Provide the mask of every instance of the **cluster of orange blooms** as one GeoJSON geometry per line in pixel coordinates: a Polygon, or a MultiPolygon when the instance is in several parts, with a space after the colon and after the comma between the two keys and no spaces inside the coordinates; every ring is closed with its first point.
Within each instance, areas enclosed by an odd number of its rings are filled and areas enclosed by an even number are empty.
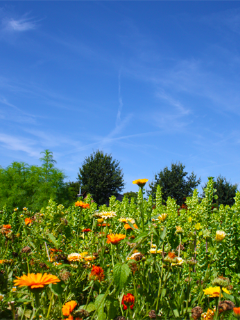
{"type": "Polygon", "coordinates": [[[86,208],[89,209],[90,207],[91,206],[87,203],[85,203],[81,201],[77,201],[76,203],[75,201],[75,206],[78,207],[80,207],[86,209],[86,208]]]}
{"type": "Polygon", "coordinates": [[[107,243],[118,244],[121,240],[125,239],[126,235],[120,234],[111,234],[107,235],[107,243]]]}

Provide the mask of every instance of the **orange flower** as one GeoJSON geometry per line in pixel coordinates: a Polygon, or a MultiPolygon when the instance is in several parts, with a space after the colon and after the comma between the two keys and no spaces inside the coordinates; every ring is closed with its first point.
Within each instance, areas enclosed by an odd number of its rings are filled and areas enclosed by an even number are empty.
{"type": "Polygon", "coordinates": [[[240,307],[237,307],[233,308],[233,313],[235,317],[240,318],[240,307]]]}
{"type": "Polygon", "coordinates": [[[31,224],[33,221],[31,218],[25,218],[25,225],[31,224]]]}
{"type": "Polygon", "coordinates": [[[84,257],[84,260],[87,261],[91,261],[96,259],[96,257],[94,256],[88,256],[84,257]]]}
{"type": "Polygon", "coordinates": [[[11,225],[7,224],[8,225],[3,225],[3,228],[6,229],[11,229],[11,225]]]}
{"type": "Polygon", "coordinates": [[[89,210],[90,206],[88,203],[85,203],[81,201],[77,201],[76,203],[75,201],[75,205],[76,207],[87,208],[88,208],[89,210]]]}
{"type": "Polygon", "coordinates": [[[107,234],[108,241],[107,239],[107,243],[117,244],[126,237],[126,235],[120,234],[109,234],[108,236],[107,234]]]}
{"type": "Polygon", "coordinates": [[[58,252],[62,252],[62,250],[53,248],[50,249],[51,253],[58,252]]]}
{"type": "Polygon", "coordinates": [[[136,184],[140,187],[142,187],[147,183],[148,179],[137,179],[139,180],[135,180],[131,183],[136,184]]]}
{"type": "MultiPolygon", "coordinates": [[[[134,229],[128,224],[125,224],[124,227],[126,230],[130,229],[134,229]]],[[[135,223],[133,226],[137,229],[138,229],[138,227],[135,223]]]]}
{"type": "Polygon", "coordinates": [[[85,229],[83,229],[82,232],[91,232],[91,229],[87,228],[85,229]]]}
{"type": "Polygon", "coordinates": [[[62,314],[65,316],[71,316],[71,314],[74,309],[77,305],[76,301],[72,301],[74,300],[70,301],[64,304],[62,308],[62,314]]]}
{"type": "Polygon", "coordinates": [[[129,305],[132,310],[134,306],[135,297],[134,299],[134,297],[131,293],[127,293],[129,294],[123,296],[122,301],[123,308],[125,311],[128,307],[129,305]]]}
{"type": "Polygon", "coordinates": [[[94,278],[94,280],[97,280],[102,281],[104,278],[104,271],[101,267],[93,265],[92,268],[90,275],[90,278],[94,278]]]}
{"type": "Polygon", "coordinates": [[[170,252],[169,251],[168,256],[170,259],[174,259],[176,256],[174,252],[170,252]]]}
{"type": "Polygon", "coordinates": [[[51,284],[55,284],[61,281],[54,275],[48,274],[46,273],[42,275],[41,273],[33,274],[35,273],[29,273],[31,274],[20,276],[22,277],[17,277],[17,280],[14,280],[14,284],[21,287],[26,286],[30,287],[31,289],[40,288],[44,288],[44,286],[53,283],[51,284]]]}
{"type": "Polygon", "coordinates": [[[98,226],[103,227],[104,227],[108,226],[109,228],[110,224],[104,223],[100,224],[98,224],[98,226]]]}

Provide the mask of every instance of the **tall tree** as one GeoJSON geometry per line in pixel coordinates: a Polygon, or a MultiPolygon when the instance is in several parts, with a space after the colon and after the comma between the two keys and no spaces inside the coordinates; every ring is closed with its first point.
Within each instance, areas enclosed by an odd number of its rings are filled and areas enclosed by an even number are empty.
{"type": "Polygon", "coordinates": [[[113,160],[112,156],[104,153],[98,150],[99,151],[94,152],[88,157],[85,160],[82,166],[79,170],[78,178],[80,183],[82,187],[82,191],[86,191],[86,192],[91,194],[93,198],[99,206],[106,203],[110,196],[115,195],[115,196],[123,189],[124,185],[123,176],[122,171],[119,166],[120,163],[116,160],[113,160]]]}
{"type": "Polygon", "coordinates": [[[48,150],[44,151],[44,157],[42,158],[43,164],[41,167],[35,166],[29,166],[28,164],[20,162],[14,162],[6,168],[0,168],[0,207],[2,207],[6,204],[9,209],[16,207],[22,208],[23,207],[27,207],[33,211],[38,210],[47,205],[49,199],[51,198],[57,201],[60,201],[60,191],[64,184],[63,180],[65,175],[58,169],[54,167],[55,160],[53,158],[53,154],[48,150]]]}
{"type": "Polygon", "coordinates": [[[200,183],[201,179],[197,180],[196,176],[193,172],[189,175],[185,170],[185,166],[179,162],[180,163],[171,164],[171,168],[166,167],[155,176],[155,181],[149,184],[150,190],[148,192],[149,196],[151,194],[155,198],[156,195],[157,185],[160,185],[162,190],[162,197],[165,202],[167,199],[169,197],[175,198],[179,205],[183,204],[185,198],[192,195],[193,191],[200,183]]]}
{"type": "MultiPolygon", "coordinates": [[[[213,177],[213,184],[215,191],[216,189],[215,194],[218,196],[217,199],[212,200],[214,201],[212,202],[217,204],[218,205],[222,205],[220,204],[232,206],[234,203],[234,198],[236,194],[238,186],[237,184],[231,184],[228,180],[227,182],[226,178],[219,175],[215,181],[213,177]]],[[[203,190],[206,188],[207,184],[204,185],[203,190]]],[[[202,196],[204,197],[204,190],[202,196]]]]}

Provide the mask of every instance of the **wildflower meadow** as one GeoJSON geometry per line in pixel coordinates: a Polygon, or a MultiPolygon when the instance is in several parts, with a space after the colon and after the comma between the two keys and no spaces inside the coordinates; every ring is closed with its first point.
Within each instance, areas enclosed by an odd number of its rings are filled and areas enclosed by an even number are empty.
{"type": "Polygon", "coordinates": [[[16,208],[10,213],[5,206],[0,213],[0,239],[1,243],[0,268],[0,319],[86,320],[92,320],[195,319],[233,319],[240,318],[240,241],[239,237],[240,193],[236,193],[235,204],[231,207],[222,205],[218,208],[213,207],[213,181],[209,179],[204,198],[200,198],[196,189],[191,197],[187,198],[185,206],[179,207],[174,199],[168,198],[167,203],[163,204],[160,186],[157,189],[156,200],[150,196],[146,200],[144,186],[148,179],[141,179],[133,182],[139,186],[138,200],[124,198],[122,202],[117,201],[115,197],[110,197],[109,206],[103,205],[98,208],[89,195],[86,199],[80,199],[74,205],[67,208],[50,200],[47,207],[38,212],[33,212],[25,208],[16,208]]]}

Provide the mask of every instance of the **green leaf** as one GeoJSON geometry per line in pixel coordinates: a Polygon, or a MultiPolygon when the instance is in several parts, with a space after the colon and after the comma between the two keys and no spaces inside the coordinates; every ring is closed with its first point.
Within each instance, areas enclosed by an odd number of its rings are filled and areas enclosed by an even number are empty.
{"type": "Polygon", "coordinates": [[[98,316],[98,320],[105,320],[106,318],[106,313],[104,313],[105,298],[106,300],[105,294],[101,294],[99,295],[98,295],[95,301],[95,308],[97,311],[98,316]]]}
{"type": "Polygon", "coordinates": [[[58,282],[57,284],[50,284],[50,286],[49,286],[51,290],[54,294],[58,296],[62,294],[64,290],[65,286],[63,281],[60,281],[62,282],[58,282]]]}
{"type": "Polygon", "coordinates": [[[104,299],[105,294],[100,294],[96,297],[95,304],[95,308],[96,310],[102,307],[102,304],[104,307],[105,297],[104,299]]]}
{"type": "Polygon", "coordinates": [[[49,239],[49,241],[53,243],[56,249],[57,248],[58,250],[58,243],[55,237],[50,233],[47,234],[47,235],[49,239]]]}
{"type": "Polygon", "coordinates": [[[163,229],[161,236],[160,237],[163,241],[166,236],[166,232],[167,233],[166,227],[164,227],[164,231],[163,229]]]}
{"type": "Polygon", "coordinates": [[[131,272],[129,266],[126,264],[116,264],[113,269],[113,276],[115,284],[117,285],[119,289],[122,289],[124,287],[131,272]]]}
{"type": "Polygon", "coordinates": [[[177,309],[174,309],[173,312],[175,316],[175,317],[179,317],[179,313],[177,309]]]}
{"type": "Polygon", "coordinates": [[[95,309],[95,304],[91,302],[91,303],[88,304],[86,308],[87,309],[83,308],[83,309],[87,310],[89,313],[95,311],[96,307],[95,309]]]}

